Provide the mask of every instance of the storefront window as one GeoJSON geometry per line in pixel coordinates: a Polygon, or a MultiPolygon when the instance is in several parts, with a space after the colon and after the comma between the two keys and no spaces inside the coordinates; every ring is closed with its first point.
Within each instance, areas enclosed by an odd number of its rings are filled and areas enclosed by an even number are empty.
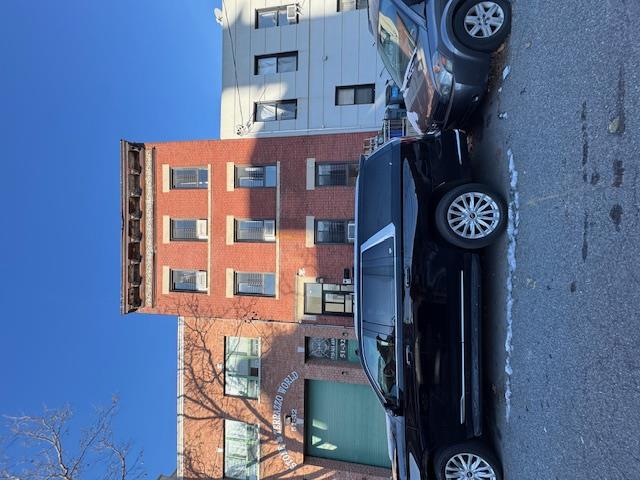
{"type": "Polygon", "coordinates": [[[339,339],[333,338],[306,337],[306,356],[307,360],[319,359],[335,361],[342,361],[354,363],[359,363],[359,357],[356,340],[340,338],[339,339]]]}

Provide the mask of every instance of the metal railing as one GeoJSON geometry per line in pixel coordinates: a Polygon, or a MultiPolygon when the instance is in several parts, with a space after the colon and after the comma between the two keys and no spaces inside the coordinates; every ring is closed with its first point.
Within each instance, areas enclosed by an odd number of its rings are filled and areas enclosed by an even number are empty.
{"type": "Polygon", "coordinates": [[[379,132],[377,136],[368,138],[364,140],[363,149],[363,155],[369,155],[393,138],[409,137],[418,135],[418,133],[413,127],[406,117],[399,119],[388,119],[383,121],[382,129],[379,132]]]}

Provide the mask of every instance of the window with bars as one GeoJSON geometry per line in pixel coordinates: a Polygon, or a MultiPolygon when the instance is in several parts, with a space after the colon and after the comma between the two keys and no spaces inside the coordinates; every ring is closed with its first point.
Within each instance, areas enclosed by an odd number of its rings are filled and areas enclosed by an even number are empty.
{"type": "Polygon", "coordinates": [[[288,15],[287,10],[289,9],[292,14],[291,7],[295,8],[294,4],[289,5],[285,5],[273,8],[260,9],[256,10],[256,17],[255,28],[257,29],[268,28],[292,24],[297,24],[299,20],[296,12],[295,15],[288,15]]]}
{"type": "Polygon", "coordinates": [[[225,337],[225,395],[238,396],[248,398],[257,399],[259,394],[260,384],[260,340],[257,338],[235,337],[225,337]]]}
{"type": "Polygon", "coordinates": [[[207,240],[208,236],[208,228],[206,219],[171,219],[171,233],[170,237],[172,241],[199,241],[207,240]]]}
{"type": "Polygon", "coordinates": [[[260,75],[280,73],[291,72],[297,71],[298,67],[298,52],[288,52],[269,55],[255,56],[255,75],[260,75]]]}
{"type": "Polygon", "coordinates": [[[266,296],[271,297],[275,296],[275,274],[271,273],[239,272],[235,272],[235,295],[243,295],[266,296]]]}
{"type": "Polygon", "coordinates": [[[353,243],[355,236],[355,224],[353,220],[317,220],[315,223],[315,243],[330,243],[334,244],[341,243],[353,243]]]}
{"type": "Polygon", "coordinates": [[[353,285],[346,285],[319,283],[306,283],[304,291],[304,313],[312,315],[328,315],[349,316],[353,316],[353,285]]]}
{"type": "Polygon", "coordinates": [[[338,0],[337,5],[337,11],[339,12],[350,11],[358,9],[368,9],[368,0],[338,0]]]}
{"type": "Polygon", "coordinates": [[[228,479],[243,480],[258,480],[260,456],[259,429],[259,425],[249,424],[232,420],[225,419],[224,424],[224,478],[228,479]]]}
{"type": "Polygon", "coordinates": [[[336,87],[336,92],[335,103],[339,106],[348,105],[371,104],[375,102],[375,84],[368,84],[366,85],[362,85],[342,86],[336,87]]]}
{"type": "Polygon", "coordinates": [[[255,111],[254,113],[255,121],[260,122],[266,122],[280,120],[289,120],[296,119],[297,115],[297,100],[278,100],[280,101],[259,102],[255,103],[255,111]]]}
{"type": "Polygon", "coordinates": [[[321,163],[316,165],[316,186],[354,186],[358,173],[359,164],[354,163],[321,163]]]}
{"type": "Polygon", "coordinates": [[[268,187],[275,187],[277,174],[276,168],[275,164],[270,166],[235,166],[235,187],[255,188],[268,187]]]}
{"type": "Polygon", "coordinates": [[[178,292],[207,292],[207,272],[199,270],[170,270],[170,281],[171,291],[178,292]]]}
{"type": "Polygon", "coordinates": [[[240,242],[271,242],[275,241],[275,220],[237,220],[235,222],[235,241],[240,242]]]}
{"type": "Polygon", "coordinates": [[[359,357],[357,340],[339,338],[305,337],[305,344],[306,360],[313,360],[318,359],[342,362],[348,362],[355,363],[359,362],[359,357]]]}
{"type": "Polygon", "coordinates": [[[203,189],[208,187],[208,168],[171,168],[171,189],[203,189]]]}

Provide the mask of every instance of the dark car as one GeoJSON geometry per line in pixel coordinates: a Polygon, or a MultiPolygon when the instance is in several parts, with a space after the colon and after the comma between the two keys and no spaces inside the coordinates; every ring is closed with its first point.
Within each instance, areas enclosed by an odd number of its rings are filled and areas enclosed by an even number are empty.
{"type": "Polygon", "coordinates": [[[376,41],[378,51],[392,79],[401,89],[406,105],[408,118],[418,132],[423,133],[436,129],[457,128],[464,127],[486,90],[490,66],[491,54],[503,43],[510,31],[511,17],[511,8],[508,0],[483,1],[479,0],[369,0],[369,24],[376,41]]]}
{"type": "Polygon", "coordinates": [[[364,370],[388,416],[389,436],[397,478],[426,479],[428,471],[435,471],[436,478],[501,479],[500,467],[490,449],[478,440],[482,434],[480,349],[481,316],[480,299],[481,270],[477,249],[492,243],[504,228],[507,215],[504,201],[488,187],[471,181],[465,134],[457,129],[413,138],[395,139],[361,161],[356,187],[355,292],[354,320],[364,370]]]}

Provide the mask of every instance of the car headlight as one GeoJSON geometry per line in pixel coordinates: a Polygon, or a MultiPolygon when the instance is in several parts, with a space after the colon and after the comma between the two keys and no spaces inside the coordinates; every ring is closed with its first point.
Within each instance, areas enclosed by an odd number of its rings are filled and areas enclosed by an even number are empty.
{"type": "Polygon", "coordinates": [[[432,59],[432,69],[433,69],[436,87],[442,97],[447,98],[450,96],[453,85],[453,66],[452,62],[439,52],[436,52],[432,59]]]}

